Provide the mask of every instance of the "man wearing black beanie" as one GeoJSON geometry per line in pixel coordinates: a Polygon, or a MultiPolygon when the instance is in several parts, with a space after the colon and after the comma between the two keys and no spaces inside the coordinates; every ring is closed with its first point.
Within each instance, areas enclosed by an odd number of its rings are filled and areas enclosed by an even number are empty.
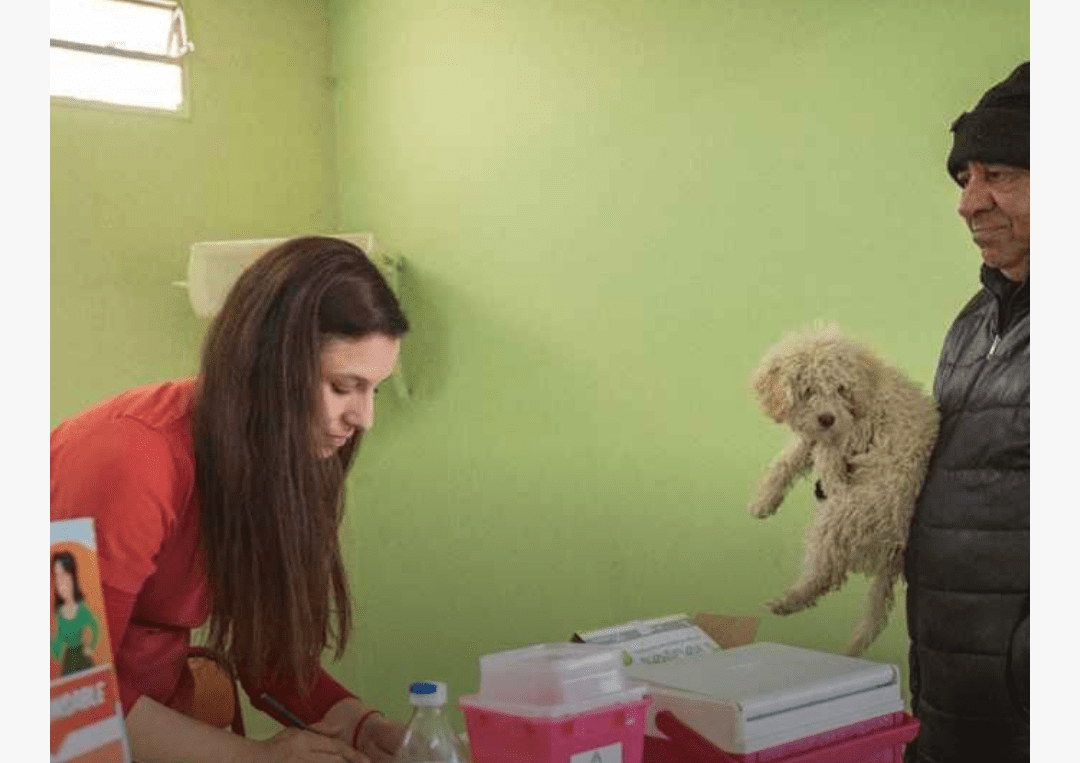
{"type": "Polygon", "coordinates": [[[1024,62],[952,124],[953,143],[946,168],[962,189],[958,209],[982,255],[981,289],[960,312],[946,336],[936,372],[934,391],[941,410],[941,429],[911,525],[905,559],[912,709],[921,722],[919,735],[906,750],[905,763],[1016,763],[1029,761],[1029,289],[1030,274],[1029,209],[1029,62],[1024,62]]]}

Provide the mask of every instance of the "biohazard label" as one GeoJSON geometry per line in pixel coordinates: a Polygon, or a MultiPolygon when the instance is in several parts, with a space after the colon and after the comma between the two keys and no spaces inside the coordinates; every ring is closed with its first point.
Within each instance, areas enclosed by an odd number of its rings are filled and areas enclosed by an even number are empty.
{"type": "Polygon", "coordinates": [[[621,743],[615,743],[603,747],[575,754],[570,757],[570,763],[622,763],[622,747],[621,743]]]}

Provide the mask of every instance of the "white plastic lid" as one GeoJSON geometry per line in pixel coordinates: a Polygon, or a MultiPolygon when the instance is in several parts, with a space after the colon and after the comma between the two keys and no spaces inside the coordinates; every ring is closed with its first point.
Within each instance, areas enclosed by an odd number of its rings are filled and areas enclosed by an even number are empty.
{"type": "Polygon", "coordinates": [[[660,686],[736,703],[747,721],[780,713],[891,685],[899,692],[900,683],[898,670],[894,665],[768,642],[757,642],[689,660],[679,660],[653,665],[636,665],[628,669],[632,677],[660,686]]]}
{"type": "Polygon", "coordinates": [[[492,711],[513,716],[544,719],[551,719],[640,702],[647,691],[646,684],[634,684],[625,690],[610,694],[605,694],[573,702],[554,704],[538,704],[506,702],[489,699],[480,694],[467,695],[459,697],[459,705],[463,708],[467,707],[487,711],[492,711]]]}
{"type": "Polygon", "coordinates": [[[480,698],[516,704],[557,705],[582,701],[623,692],[632,687],[623,670],[622,651],[616,647],[562,642],[543,644],[486,655],[480,658],[480,698]]]}
{"type": "Polygon", "coordinates": [[[447,688],[445,682],[431,681],[422,681],[409,684],[409,698],[412,706],[437,707],[445,704],[447,697],[447,688]]]}

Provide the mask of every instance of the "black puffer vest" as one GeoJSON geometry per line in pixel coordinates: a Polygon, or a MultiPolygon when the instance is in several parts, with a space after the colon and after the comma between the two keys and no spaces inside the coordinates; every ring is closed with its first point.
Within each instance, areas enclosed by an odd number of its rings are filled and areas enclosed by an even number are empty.
{"type": "Polygon", "coordinates": [[[1011,763],[1028,760],[1029,450],[1029,285],[1013,286],[1002,274],[983,266],[983,288],[960,313],[945,339],[935,379],[935,395],[942,413],[940,433],[914,515],[905,557],[912,707],[922,724],[918,738],[909,748],[906,760],[924,763],[1011,763]]]}

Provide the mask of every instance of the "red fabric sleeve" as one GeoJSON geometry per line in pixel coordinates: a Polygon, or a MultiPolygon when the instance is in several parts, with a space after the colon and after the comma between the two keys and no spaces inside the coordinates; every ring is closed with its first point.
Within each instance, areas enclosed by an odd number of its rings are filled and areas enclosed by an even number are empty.
{"type": "MultiPolygon", "coordinates": [[[[155,558],[166,536],[173,526],[183,497],[177,483],[176,465],[169,444],[161,435],[135,420],[117,418],[82,435],[75,433],[53,464],[51,506],[52,519],[86,516],[94,517],[98,546],[98,561],[103,583],[136,596],[146,579],[156,570],[155,558]]],[[[119,644],[122,634],[115,632],[112,637],[119,644]]]]}
{"type": "MultiPolygon", "coordinates": [[[[51,516],[52,520],[88,516],[95,520],[98,562],[111,646],[118,663],[124,639],[139,592],[146,580],[156,569],[155,558],[175,520],[178,502],[175,463],[169,445],[162,436],[137,421],[119,418],[83,432],[76,425],[68,433],[62,449],[54,455],[51,478],[51,516]]],[[[126,714],[142,692],[127,679],[121,667],[116,665],[123,709],[126,714]]]]}
{"type": "Polygon", "coordinates": [[[322,719],[328,710],[343,699],[357,697],[335,681],[325,670],[320,670],[314,687],[306,700],[301,698],[299,690],[291,682],[277,681],[252,681],[241,677],[241,683],[251,702],[252,706],[269,715],[286,727],[294,725],[291,721],[283,716],[262,699],[262,695],[266,693],[307,724],[315,723],[322,719]]]}
{"type": "MultiPolygon", "coordinates": [[[[136,596],[103,584],[103,596],[106,613],[108,631],[111,639],[114,633],[121,634],[125,632],[135,605],[136,596]]],[[[125,675],[117,670],[117,679],[123,714],[127,715],[142,692],[129,681],[125,675]]],[[[112,647],[114,651],[118,648],[118,642],[113,642],[112,647]]]]}

